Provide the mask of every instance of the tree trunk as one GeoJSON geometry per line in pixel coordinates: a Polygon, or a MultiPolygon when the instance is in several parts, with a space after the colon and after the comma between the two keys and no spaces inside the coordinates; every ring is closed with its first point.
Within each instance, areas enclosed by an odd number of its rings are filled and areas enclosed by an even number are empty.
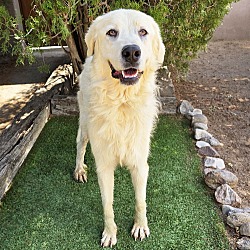
{"type": "Polygon", "coordinates": [[[82,60],[84,62],[87,55],[87,47],[85,41],[85,35],[88,29],[89,25],[88,9],[88,5],[86,3],[84,4],[78,4],[77,8],[78,12],[78,14],[76,18],[76,22],[80,25],[77,26],[76,33],[76,38],[78,42],[79,46],[80,53],[80,57],[82,60]]]}
{"type": "MultiPolygon", "coordinates": [[[[73,67],[73,71],[78,75],[81,73],[82,69],[82,61],[79,55],[79,48],[77,48],[74,38],[72,34],[72,32],[67,39],[66,42],[69,48],[69,51],[73,67]]],[[[71,32],[71,27],[69,27],[68,28],[71,32]]]]}
{"type": "Polygon", "coordinates": [[[71,34],[70,35],[67,39],[67,44],[69,48],[69,51],[73,66],[74,72],[78,75],[81,73],[82,69],[82,64],[84,63],[87,53],[87,49],[85,41],[85,35],[88,29],[89,24],[88,11],[88,5],[85,3],[79,3],[77,7],[78,14],[76,18],[76,23],[77,23],[76,27],[73,27],[69,25],[67,27],[71,34]]]}

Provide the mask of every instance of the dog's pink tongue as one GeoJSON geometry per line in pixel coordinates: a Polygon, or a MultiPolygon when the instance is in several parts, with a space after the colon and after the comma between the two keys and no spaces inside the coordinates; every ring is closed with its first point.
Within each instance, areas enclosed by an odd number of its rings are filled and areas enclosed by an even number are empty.
{"type": "Polygon", "coordinates": [[[123,77],[126,78],[132,78],[137,76],[138,72],[138,70],[133,68],[132,68],[122,71],[123,77]]]}

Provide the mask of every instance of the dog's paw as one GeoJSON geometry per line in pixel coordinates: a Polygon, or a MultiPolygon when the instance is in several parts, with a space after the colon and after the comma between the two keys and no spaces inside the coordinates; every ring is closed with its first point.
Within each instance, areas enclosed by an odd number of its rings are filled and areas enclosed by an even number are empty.
{"type": "Polygon", "coordinates": [[[150,231],[148,227],[149,226],[140,226],[139,224],[135,223],[132,229],[131,233],[132,237],[136,240],[135,241],[139,239],[140,241],[141,239],[141,241],[147,237],[149,237],[150,233],[150,231]]]}
{"type": "Polygon", "coordinates": [[[111,232],[108,230],[104,229],[104,231],[102,235],[101,244],[102,247],[111,247],[112,249],[112,246],[116,245],[117,241],[116,234],[116,230],[113,231],[115,232],[111,232]]]}
{"type": "Polygon", "coordinates": [[[74,179],[79,182],[83,182],[81,183],[87,182],[87,165],[83,164],[83,166],[79,167],[76,168],[74,172],[74,179]]]}

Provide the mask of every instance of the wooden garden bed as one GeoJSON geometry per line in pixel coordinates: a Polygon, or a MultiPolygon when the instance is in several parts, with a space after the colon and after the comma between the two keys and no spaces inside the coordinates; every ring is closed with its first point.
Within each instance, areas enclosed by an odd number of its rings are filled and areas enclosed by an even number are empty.
{"type": "Polygon", "coordinates": [[[22,164],[39,135],[48,120],[51,113],[50,102],[53,96],[67,91],[72,85],[72,67],[68,65],[59,66],[51,75],[44,86],[36,91],[33,96],[23,109],[14,118],[11,124],[3,130],[0,136],[0,200],[9,188],[14,177],[20,168],[22,164]]]}

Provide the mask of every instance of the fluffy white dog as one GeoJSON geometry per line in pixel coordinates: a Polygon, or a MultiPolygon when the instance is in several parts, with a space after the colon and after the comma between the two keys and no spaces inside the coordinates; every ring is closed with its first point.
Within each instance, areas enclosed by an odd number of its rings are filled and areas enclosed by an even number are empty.
{"type": "Polygon", "coordinates": [[[84,160],[85,149],[89,139],[95,160],[104,213],[104,229],[101,241],[103,247],[111,247],[117,243],[117,227],[114,220],[113,203],[114,173],[117,165],[126,166],[131,174],[136,199],[134,225],[132,229],[132,237],[142,240],[150,234],[146,214],[146,189],[149,167],[147,161],[149,153],[151,135],[157,115],[158,107],[156,96],[157,88],[155,83],[156,71],[163,62],[165,50],[158,26],[152,17],[138,11],[119,9],[99,17],[92,23],[86,36],[86,43],[88,48],[86,61],[83,71],[80,76],[80,89],[78,96],[80,115],[79,127],[77,139],[77,154],[74,178],[80,182],[87,182],[86,166],[84,160]]]}

